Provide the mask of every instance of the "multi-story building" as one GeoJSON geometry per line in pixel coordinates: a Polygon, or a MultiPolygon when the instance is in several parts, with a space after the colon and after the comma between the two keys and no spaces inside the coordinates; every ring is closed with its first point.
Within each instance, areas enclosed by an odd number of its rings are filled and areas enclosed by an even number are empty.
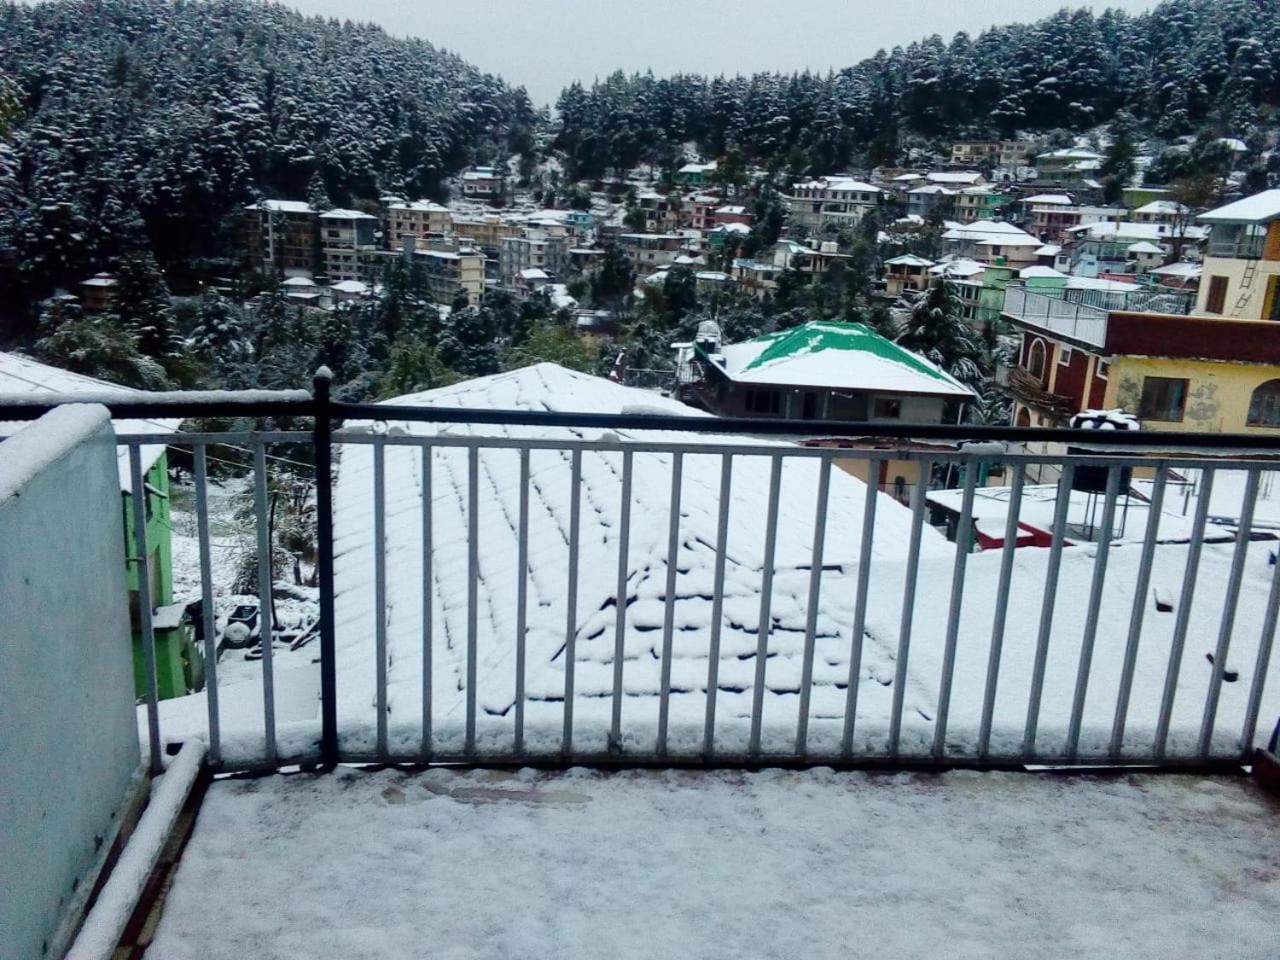
{"type": "Polygon", "coordinates": [[[885,261],[885,294],[896,298],[908,291],[919,292],[926,289],[930,284],[929,269],[933,264],[931,260],[911,254],[904,254],[885,261]]]}
{"type": "Polygon", "coordinates": [[[1199,215],[1198,220],[1212,228],[1208,241],[1195,313],[1204,316],[1273,321],[1280,320],[1280,189],[1272,189],[1199,215]]]}
{"type": "Polygon", "coordinates": [[[709,182],[716,172],[718,167],[716,160],[704,163],[691,162],[684,165],[677,171],[674,178],[677,183],[688,186],[702,186],[709,182]]]}
{"type": "Polygon", "coordinates": [[[505,177],[492,166],[477,166],[462,174],[462,185],[464,197],[468,199],[485,200],[500,199],[505,193],[505,177]]]}
{"type": "Polygon", "coordinates": [[[730,224],[736,224],[748,226],[752,223],[752,215],[745,206],[737,205],[726,205],[715,208],[713,226],[722,226],[730,224]]]}
{"type": "Polygon", "coordinates": [[[499,277],[502,287],[516,290],[522,270],[541,269],[551,278],[558,279],[566,274],[570,241],[568,236],[552,236],[540,229],[525,228],[520,236],[510,236],[502,238],[499,260],[499,277]]]}
{"type": "Polygon", "coordinates": [[[684,197],[681,203],[681,226],[701,231],[711,230],[715,225],[715,211],[723,205],[723,200],[719,197],[711,194],[695,193],[684,197]]]}
{"type": "Polygon", "coordinates": [[[981,220],[995,220],[1001,208],[1008,199],[1006,195],[987,185],[979,185],[961,188],[952,198],[950,205],[951,217],[962,223],[969,223],[981,220]]]}
{"type": "Polygon", "coordinates": [[[1206,231],[1198,226],[1173,227],[1162,223],[1135,223],[1104,220],[1086,224],[1067,230],[1071,248],[1071,273],[1084,277],[1096,277],[1112,274],[1135,273],[1134,256],[1131,252],[1132,246],[1144,242],[1170,251],[1177,240],[1185,256],[1194,253],[1204,238],[1206,231]]]}
{"type": "Polygon", "coordinates": [[[1041,181],[1061,183],[1080,183],[1096,174],[1104,158],[1101,154],[1083,149],[1069,148],[1050,151],[1036,155],[1034,161],[1037,179],[1041,181]]]}
{"type": "MultiPolygon", "coordinates": [[[[1061,425],[1082,409],[1122,409],[1141,418],[1144,429],[1207,432],[1280,432],[1280,325],[1269,321],[1109,309],[1056,296],[1052,290],[1035,291],[1018,285],[1006,290],[1005,317],[1021,335],[1018,361],[1008,376],[1008,389],[1014,399],[1015,426],[1061,425]]],[[[1176,292],[1155,293],[1143,289],[1123,296],[1122,301],[1156,307],[1177,297],[1176,292]]]]}
{"type": "Polygon", "coordinates": [[[242,246],[248,257],[263,268],[276,271],[286,276],[311,276],[319,267],[319,214],[306,202],[279,200],[264,200],[246,207],[243,223],[242,246]]]}
{"type": "Polygon", "coordinates": [[[985,161],[1002,168],[1015,168],[1028,165],[1038,145],[1033,141],[1005,140],[1001,141],[963,141],[952,144],[951,162],[956,165],[976,166],[985,161]]]}
{"type": "Polygon", "coordinates": [[[392,202],[385,207],[386,231],[388,246],[393,250],[401,248],[404,236],[411,236],[418,240],[445,235],[452,230],[452,217],[448,208],[428,200],[409,202],[392,202]]]}
{"type": "Polygon", "coordinates": [[[372,282],[379,265],[377,236],[378,218],[359,211],[343,209],[334,209],[320,214],[318,219],[325,271],[331,282],[355,281],[372,282]]]}
{"type": "Polygon", "coordinates": [[[495,215],[485,215],[478,217],[453,217],[452,231],[458,239],[467,241],[472,245],[481,249],[487,258],[494,261],[499,260],[503,239],[520,235],[520,226],[506,219],[495,215]]]}
{"type": "Polygon", "coordinates": [[[683,234],[675,233],[656,234],[640,233],[619,234],[618,244],[637,271],[655,269],[660,266],[674,263],[687,239],[683,234]]]}
{"type": "Polygon", "coordinates": [[[644,216],[646,232],[660,233],[677,229],[680,224],[682,202],[677,194],[667,195],[650,190],[639,192],[637,199],[637,206],[644,216]]]}
{"type": "Polygon", "coordinates": [[[484,257],[482,253],[470,247],[463,247],[456,250],[430,249],[418,249],[413,251],[414,261],[422,271],[432,298],[437,304],[446,305],[452,304],[460,295],[466,295],[469,304],[478,304],[483,297],[485,274],[484,257]]]}
{"type": "Polygon", "coordinates": [[[877,207],[883,195],[879,188],[867,183],[846,177],[823,176],[816,179],[793,184],[791,195],[785,198],[788,210],[788,234],[799,237],[819,236],[828,228],[839,230],[852,230],[868,212],[877,207]]]}
{"type": "Polygon", "coordinates": [[[1172,225],[1186,220],[1190,212],[1188,208],[1174,200],[1162,199],[1157,199],[1144,204],[1134,209],[1131,214],[1132,221],[1143,223],[1160,223],[1172,225]]]}
{"type": "Polygon", "coordinates": [[[951,205],[955,194],[953,190],[939,184],[929,183],[912,189],[907,192],[907,216],[927,217],[936,210],[943,216],[950,215],[951,205]]]}
{"type": "Polygon", "coordinates": [[[977,221],[970,224],[954,226],[943,233],[942,238],[947,253],[956,257],[972,259],[984,264],[1006,265],[1017,268],[1034,265],[1038,262],[1038,251],[1043,245],[1039,239],[1006,222],[1000,221],[977,221]]]}

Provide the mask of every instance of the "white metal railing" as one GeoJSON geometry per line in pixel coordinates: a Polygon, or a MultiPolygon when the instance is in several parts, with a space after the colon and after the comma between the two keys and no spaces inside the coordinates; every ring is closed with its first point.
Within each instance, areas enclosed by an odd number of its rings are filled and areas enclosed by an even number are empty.
{"type": "Polygon", "coordinates": [[[1032,291],[1024,287],[1010,286],[1005,290],[1004,314],[1096,347],[1105,347],[1106,341],[1108,310],[1032,291]]]}
{"type": "MultiPolygon", "coordinates": [[[[906,435],[938,436],[966,428],[923,426],[866,428],[881,445],[814,447],[712,429],[748,430],[743,421],[344,405],[328,406],[349,425],[339,430],[134,435],[121,439],[133,466],[132,509],[146,519],[139,451],[160,442],[191,450],[207,687],[196,703],[156,700],[153,656],[144,711],[153,760],[173,741],[205,737],[214,768],[227,770],[310,762],[653,763],[1138,764],[1240,763],[1264,740],[1280,710],[1280,679],[1270,656],[1280,605],[1280,564],[1271,563],[1279,504],[1271,500],[1280,449],[1257,437],[1186,437],[1147,456],[1150,434],[1100,444],[1059,431],[974,430],[981,443],[916,446],[906,435]],[[313,446],[318,468],[321,644],[296,651],[275,642],[271,604],[263,604],[260,661],[219,662],[210,549],[208,451],[224,443],[247,449],[260,597],[272,595],[268,452],[285,444],[296,459],[313,446]],[[913,483],[905,505],[856,478],[904,461],[960,494],[949,525],[933,515],[927,483],[913,483]],[[1074,453],[1027,453],[1000,438],[1088,444],[1074,453]],[[1196,477],[1194,499],[1165,511],[1165,489],[1187,475],[1196,477]],[[1074,482],[1082,467],[1104,467],[1105,489],[1089,494],[1074,482]],[[1059,470],[1055,485],[1032,487],[1027,471],[1059,470]],[[330,442],[338,465],[332,491],[323,481],[330,442]],[[1002,466],[1003,487],[980,485],[992,466],[1002,466]],[[1044,547],[1020,545],[1036,529],[1044,547]]],[[[151,544],[141,521],[136,526],[144,610],[151,544]]]]}

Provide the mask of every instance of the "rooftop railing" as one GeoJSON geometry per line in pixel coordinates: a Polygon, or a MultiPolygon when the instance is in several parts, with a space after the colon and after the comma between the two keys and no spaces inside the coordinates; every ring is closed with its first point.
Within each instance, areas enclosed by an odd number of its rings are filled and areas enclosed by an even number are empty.
{"type": "MultiPolygon", "coordinates": [[[[1271,486],[1280,462],[1276,437],[1079,431],[506,410],[334,402],[321,378],[313,394],[182,394],[138,401],[105,397],[115,418],[307,418],[311,430],[249,430],[122,436],[133,478],[130,509],[144,517],[141,450],[159,442],[191,451],[207,681],[201,721],[158,700],[145,521],[136,523],[147,733],[153,767],[174,738],[205,737],[215,770],[342,762],[663,765],[1216,765],[1246,761],[1280,704],[1270,653],[1280,607],[1280,565],[1273,563],[1271,486]],[[317,664],[263,641],[255,696],[220,683],[210,551],[210,450],[226,443],[250,450],[259,597],[273,595],[267,454],[277,444],[308,452],[315,465],[319,652],[317,664]],[[910,479],[907,507],[859,480],[909,465],[918,478],[960,490],[953,544],[935,529],[926,483],[910,479]],[[278,692],[284,669],[316,672],[316,716],[283,718],[278,692]],[[1166,489],[1190,476],[1198,495],[1166,509],[1166,489]],[[1022,546],[1030,527],[1041,530],[1043,548],[1022,546]],[[1047,467],[1057,479],[1046,486],[1034,482],[1047,467]]],[[[57,398],[12,405],[0,397],[0,421],[33,418],[57,398]]],[[[271,603],[261,603],[262,637],[273,637],[271,603]]]]}
{"type": "Polygon", "coordinates": [[[1009,317],[1039,326],[1052,332],[1101,348],[1106,344],[1108,309],[1092,306],[1024,287],[1011,285],[1005,290],[1004,313],[1009,317]]]}

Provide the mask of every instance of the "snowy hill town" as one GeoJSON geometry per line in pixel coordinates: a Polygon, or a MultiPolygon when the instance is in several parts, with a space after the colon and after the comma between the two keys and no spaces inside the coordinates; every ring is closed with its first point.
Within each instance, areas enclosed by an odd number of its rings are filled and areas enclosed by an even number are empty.
{"type": "Polygon", "coordinates": [[[0,3],[0,620],[0,877],[0,957],[411,956],[438,945],[443,955],[793,956],[802,937],[815,956],[858,956],[848,925],[875,931],[884,955],[1268,957],[1277,890],[1280,566],[1280,10],[1274,0],[1170,0],[923,38],[906,26],[893,49],[828,72],[624,74],[568,83],[548,106],[427,38],[245,0],[0,3]],[[207,896],[264,882],[291,892],[260,914],[207,896]],[[616,930],[577,897],[584,882],[614,906],[616,930]]]}

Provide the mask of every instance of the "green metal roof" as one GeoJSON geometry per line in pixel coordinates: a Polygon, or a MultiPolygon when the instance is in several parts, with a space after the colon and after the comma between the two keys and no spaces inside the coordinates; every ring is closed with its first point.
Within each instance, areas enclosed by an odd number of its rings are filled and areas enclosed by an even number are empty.
{"type": "Polygon", "coordinates": [[[744,372],[803,354],[815,354],[830,350],[867,353],[901,365],[952,387],[961,385],[945,372],[912,352],[879,335],[861,323],[834,321],[812,321],[799,327],[760,336],[748,342],[768,344],[764,350],[743,368],[744,372]]]}

